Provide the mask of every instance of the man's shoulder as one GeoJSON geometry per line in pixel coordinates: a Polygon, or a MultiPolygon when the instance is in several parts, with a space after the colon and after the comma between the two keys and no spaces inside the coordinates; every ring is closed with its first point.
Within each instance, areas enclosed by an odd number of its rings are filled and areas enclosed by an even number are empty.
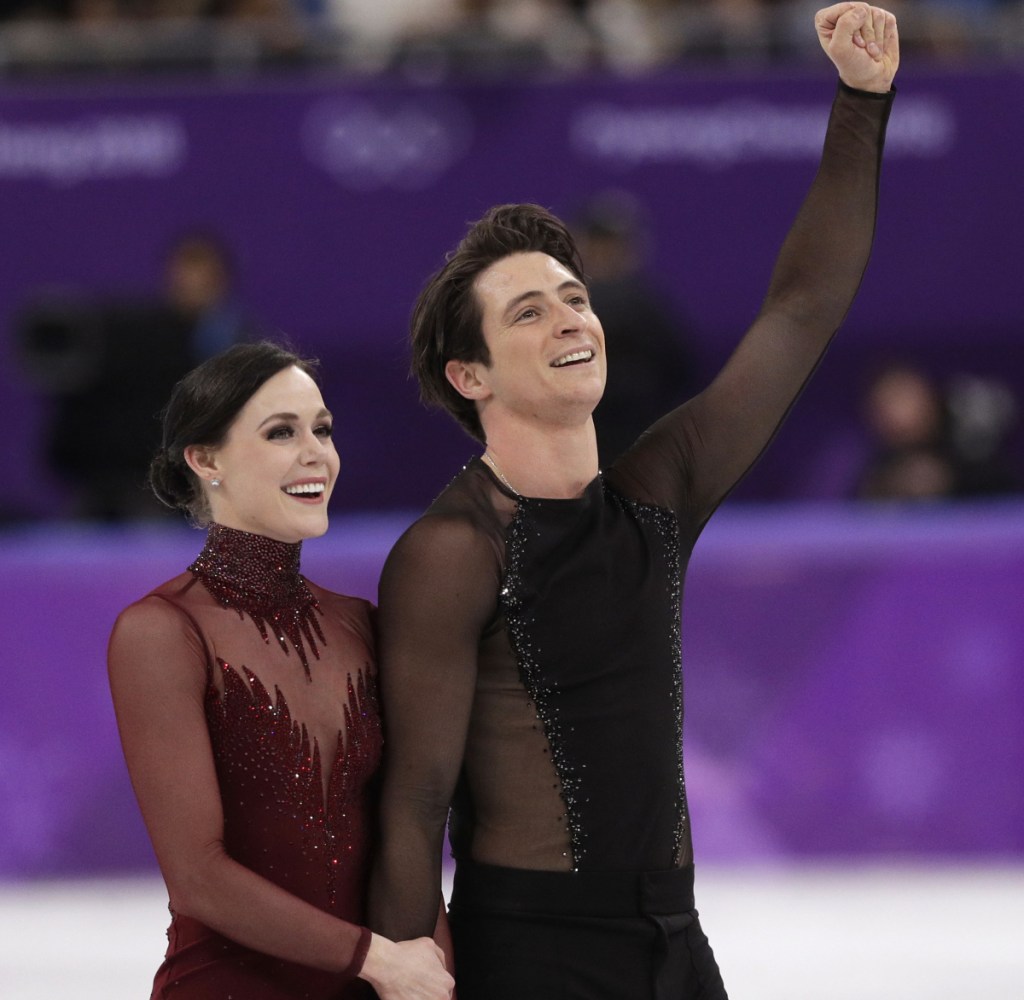
{"type": "Polygon", "coordinates": [[[463,466],[427,509],[421,520],[436,517],[451,523],[470,522],[485,533],[501,523],[501,517],[495,506],[495,491],[483,464],[475,459],[463,466]]]}
{"type": "Polygon", "coordinates": [[[442,546],[448,549],[456,548],[461,550],[472,549],[486,534],[482,526],[469,509],[440,505],[436,502],[406,529],[395,544],[393,552],[399,550],[416,552],[442,546]]]}
{"type": "Polygon", "coordinates": [[[453,591],[484,600],[489,592],[491,601],[502,574],[501,544],[474,518],[464,511],[436,511],[432,509],[411,524],[392,547],[383,567],[380,584],[380,607],[384,609],[388,595],[395,587],[406,588],[411,586],[436,597],[453,591]]]}
{"type": "Polygon", "coordinates": [[[422,515],[409,526],[395,544],[390,559],[398,557],[417,561],[423,559],[434,561],[442,557],[449,562],[453,556],[464,560],[483,559],[492,560],[502,546],[503,536],[502,522],[489,498],[488,491],[482,490],[476,470],[470,465],[463,468],[422,515]]]}

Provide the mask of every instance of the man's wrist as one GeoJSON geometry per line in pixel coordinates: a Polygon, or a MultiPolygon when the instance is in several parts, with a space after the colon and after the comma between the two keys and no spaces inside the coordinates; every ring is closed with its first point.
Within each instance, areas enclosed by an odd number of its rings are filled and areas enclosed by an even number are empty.
{"type": "Polygon", "coordinates": [[[844,91],[851,94],[873,99],[885,99],[896,92],[896,88],[893,84],[886,90],[880,91],[870,90],[854,87],[848,84],[840,77],[838,83],[840,90],[844,91]]]}

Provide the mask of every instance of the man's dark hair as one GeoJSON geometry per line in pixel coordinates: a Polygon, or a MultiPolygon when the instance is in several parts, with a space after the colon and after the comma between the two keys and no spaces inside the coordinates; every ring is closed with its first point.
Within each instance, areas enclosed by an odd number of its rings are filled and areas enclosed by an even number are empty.
{"type": "Polygon", "coordinates": [[[446,409],[475,440],[486,442],[474,400],[463,397],[448,381],[444,368],[449,360],[490,363],[490,356],[483,336],[481,308],[473,287],[477,277],[494,263],[513,254],[531,252],[547,253],[585,284],[582,262],[574,240],[565,224],[542,207],[530,203],[496,206],[472,225],[456,249],[447,256],[445,265],[428,280],[414,307],[411,322],[412,372],[418,380],[422,402],[446,409]]]}

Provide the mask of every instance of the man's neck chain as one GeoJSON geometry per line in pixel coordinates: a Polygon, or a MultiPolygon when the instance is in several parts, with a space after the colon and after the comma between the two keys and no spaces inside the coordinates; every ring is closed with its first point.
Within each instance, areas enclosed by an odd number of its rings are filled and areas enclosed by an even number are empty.
{"type": "Polygon", "coordinates": [[[485,451],[482,458],[494,472],[500,482],[517,498],[522,499],[522,495],[514,488],[502,472],[491,454],[487,451],[485,451]]]}

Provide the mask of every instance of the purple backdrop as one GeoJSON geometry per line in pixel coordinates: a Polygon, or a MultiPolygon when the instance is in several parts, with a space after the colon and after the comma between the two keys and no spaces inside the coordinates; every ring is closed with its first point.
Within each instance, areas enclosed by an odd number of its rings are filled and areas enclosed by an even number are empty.
{"type": "MultiPolygon", "coordinates": [[[[699,858],[732,861],[839,856],[970,856],[992,860],[1024,854],[1024,675],[1024,619],[1019,608],[1024,566],[1024,504],[906,510],[734,505],[717,514],[697,547],[684,606],[687,775],[699,858]]],[[[153,864],[124,768],[108,694],[104,661],[107,635],[119,609],[189,563],[202,543],[201,534],[183,529],[105,531],[53,527],[10,535],[0,549],[0,624],[8,666],[0,709],[0,878],[134,869],[153,864]]],[[[337,518],[327,538],[305,544],[303,570],[322,584],[374,599],[380,561],[411,515],[337,518]]]]}
{"type": "MultiPolygon", "coordinates": [[[[833,85],[825,68],[815,74],[423,87],[395,81],[144,82],[7,85],[0,97],[0,332],[4,345],[0,384],[0,509],[37,517],[60,509],[61,493],[42,466],[38,443],[47,408],[19,374],[11,336],[13,316],[42,289],[133,295],[157,289],[161,252],[177,233],[194,225],[219,230],[238,255],[242,297],[255,315],[324,358],[344,463],[331,537],[307,546],[306,570],[324,584],[372,597],[382,554],[413,511],[424,506],[473,448],[443,416],[422,414],[403,371],[405,323],[414,292],[470,220],[496,201],[535,200],[569,215],[588,195],[612,185],[633,191],[652,212],[652,269],[670,301],[685,308],[699,329],[705,374],[714,370],[757,309],[775,251],[813,170],[833,85]],[[350,512],[375,506],[404,511],[384,520],[356,519],[350,512]]],[[[716,517],[694,560],[686,603],[687,755],[699,852],[708,860],[884,852],[1018,854],[1024,849],[1023,621],[1019,611],[1024,511],[1012,506],[909,513],[798,508],[749,512],[733,504],[716,517]]],[[[876,256],[844,332],[770,453],[743,489],[747,496],[829,496],[845,490],[861,444],[852,428],[860,375],[871,358],[894,349],[916,353],[932,368],[996,372],[1024,391],[1020,162],[1024,149],[1024,77],[1012,72],[928,76],[905,64],[887,158],[876,256]]],[[[117,746],[103,666],[105,639],[118,609],[188,563],[200,542],[195,533],[141,529],[103,534],[55,525],[0,537],[0,617],[9,666],[0,713],[0,875],[81,872],[152,864],[117,746]]]]}
{"type": "MultiPolygon", "coordinates": [[[[704,375],[712,372],[756,311],[778,245],[813,170],[834,83],[824,61],[819,72],[742,77],[675,75],[652,79],[424,86],[397,81],[308,80],[7,84],[0,96],[0,212],[6,249],[0,261],[0,333],[6,345],[0,383],[0,417],[8,428],[0,453],[0,509],[31,516],[59,510],[60,492],[41,466],[38,439],[47,408],[21,377],[10,342],[12,318],[41,289],[133,294],[157,288],[161,254],[175,234],[194,225],[219,230],[238,255],[242,298],[256,316],[326,359],[329,401],[339,414],[347,476],[338,502],[345,508],[420,508],[435,491],[438,473],[465,457],[468,442],[444,418],[422,415],[403,370],[406,319],[414,292],[471,220],[496,201],[535,200],[568,215],[588,196],[611,185],[635,192],[652,215],[652,268],[669,301],[687,309],[699,332],[704,375]]],[[[848,468],[833,454],[848,434],[865,360],[894,349],[918,354],[930,365],[998,372],[1024,390],[1021,218],[1024,189],[1016,180],[1024,147],[1024,78],[1016,72],[928,75],[911,63],[905,66],[889,139],[876,257],[843,335],[787,429],[744,490],[760,497],[836,495],[848,486],[848,468]]]]}

